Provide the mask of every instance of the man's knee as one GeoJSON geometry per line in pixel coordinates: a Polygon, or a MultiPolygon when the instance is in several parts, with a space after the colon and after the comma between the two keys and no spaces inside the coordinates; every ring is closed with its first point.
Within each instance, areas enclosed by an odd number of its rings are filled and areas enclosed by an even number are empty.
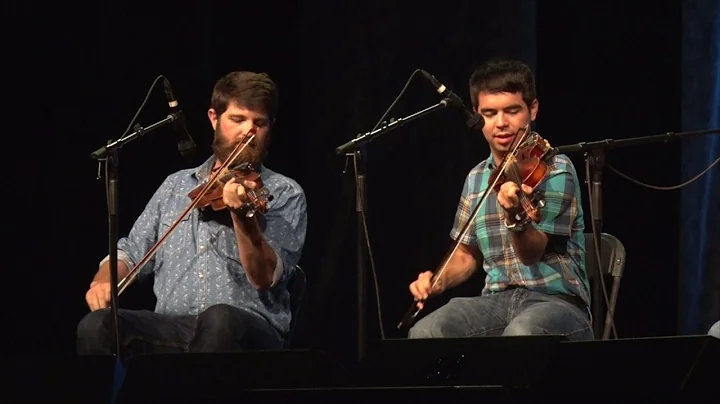
{"type": "Polygon", "coordinates": [[[108,341],[109,334],[107,326],[107,320],[110,309],[104,309],[93,311],[85,315],[80,321],[77,326],[76,335],[76,347],[77,353],[81,355],[108,354],[112,351],[108,341]]]}
{"type": "Polygon", "coordinates": [[[531,319],[522,317],[515,319],[508,324],[503,333],[504,336],[518,336],[537,335],[548,334],[547,330],[543,328],[536,322],[531,319]]]}
{"type": "Polygon", "coordinates": [[[432,321],[428,321],[427,317],[420,320],[412,326],[408,332],[408,338],[413,339],[432,338],[434,334],[436,334],[435,326],[432,321]]]}
{"type": "Polygon", "coordinates": [[[447,317],[439,315],[437,311],[419,320],[408,332],[408,338],[412,339],[435,338],[442,338],[455,337],[458,332],[453,325],[451,321],[448,321],[447,317]]]}
{"type": "Polygon", "coordinates": [[[238,309],[226,304],[217,304],[207,308],[207,309],[200,313],[197,319],[197,324],[198,328],[215,330],[220,329],[227,329],[229,326],[235,319],[234,312],[238,309]]]}
{"type": "Polygon", "coordinates": [[[80,321],[77,326],[77,337],[82,339],[93,338],[106,331],[106,319],[109,313],[109,309],[102,309],[87,313],[80,321]]]}

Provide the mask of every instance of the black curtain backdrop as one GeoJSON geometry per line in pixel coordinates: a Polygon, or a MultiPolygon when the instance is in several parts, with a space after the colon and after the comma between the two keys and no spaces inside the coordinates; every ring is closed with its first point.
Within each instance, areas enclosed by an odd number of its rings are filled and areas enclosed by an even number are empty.
{"type": "MultiPolygon", "coordinates": [[[[540,103],[537,131],[554,145],[611,138],[626,138],[680,130],[680,1],[657,1],[652,8],[567,2],[494,1],[451,1],[424,8],[413,2],[211,2],[181,5],[176,2],[36,6],[26,5],[22,15],[28,18],[28,35],[15,40],[23,78],[31,83],[23,87],[18,141],[26,147],[15,153],[15,166],[32,178],[46,178],[30,187],[31,202],[10,215],[9,272],[16,306],[7,305],[19,352],[73,352],[75,324],[87,311],[83,296],[100,260],[108,253],[106,195],[90,152],[123,133],[157,74],[168,76],[185,111],[199,151],[193,162],[181,159],[171,127],[158,129],[122,148],[120,156],[120,235],[125,235],[160,182],[171,172],[201,163],[210,153],[211,128],[206,115],[213,82],[228,71],[244,69],[268,72],[278,83],[282,102],[268,166],[297,180],[306,190],[309,206],[309,229],[301,263],[309,277],[309,289],[295,341],[296,347],[318,347],[346,359],[352,358],[356,348],[356,217],[352,169],[344,175],[345,157],[334,155],[335,148],[359,133],[369,131],[398,94],[414,69],[426,69],[470,103],[466,81],[476,65],[493,56],[521,58],[536,68],[540,103]],[[42,150],[40,163],[28,163],[28,150],[42,150]]],[[[419,271],[435,268],[450,245],[449,231],[464,177],[489,151],[480,134],[467,132],[459,111],[441,110],[378,138],[367,147],[368,226],[378,279],[384,330],[387,338],[405,337],[393,328],[411,302],[407,286],[419,271]]],[[[603,230],[621,238],[629,254],[616,317],[620,337],[676,334],[678,293],[680,192],[660,192],[637,186],[605,170],[603,230]]],[[[680,145],[670,144],[611,151],[608,163],[642,182],[670,186],[680,181],[680,145]]],[[[403,117],[439,101],[431,86],[418,75],[389,116],[403,117]]],[[[162,89],[157,87],[137,122],[146,126],[164,118],[168,112],[162,89]]],[[[123,308],[152,308],[154,301],[149,283],[132,287],[120,298],[123,308]]],[[[371,340],[380,338],[372,273],[368,271],[368,333],[371,340]]],[[[480,277],[434,303],[439,304],[452,295],[473,293],[483,286],[480,277]]],[[[579,174],[584,177],[583,155],[573,155],[579,174]]],[[[583,194],[587,226],[590,222],[587,195],[583,194]]]]}
{"type": "MultiPolygon", "coordinates": [[[[680,331],[686,334],[705,334],[713,324],[720,320],[720,216],[720,167],[716,167],[705,175],[682,190],[682,262],[679,283],[681,287],[679,304],[680,310],[680,331]]],[[[684,0],[682,11],[683,20],[682,85],[682,128],[686,131],[720,128],[720,0],[684,0]]],[[[682,176],[684,182],[692,179],[720,156],[720,133],[684,140],[682,147],[682,176]]]]}
{"type": "MultiPolygon", "coordinates": [[[[681,130],[680,119],[680,2],[672,0],[654,2],[652,7],[640,7],[631,3],[540,2],[538,21],[538,66],[540,102],[539,130],[557,144],[646,136],[681,130]]],[[[615,170],[647,185],[668,186],[680,183],[680,142],[670,144],[657,143],[610,150],[605,152],[606,164],[602,177],[602,231],[615,235],[624,244],[627,256],[615,317],[619,337],[675,334],[678,286],[676,282],[679,263],[679,233],[680,191],[660,191],[636,184],[618,175],[615,170]]],[[[584,182],[583,202],[587,233],[592,230],[587,186],[584,182]]],[[[581,178],[586,179],[584,155],[579,153],[571,155],[581,178]]]]}

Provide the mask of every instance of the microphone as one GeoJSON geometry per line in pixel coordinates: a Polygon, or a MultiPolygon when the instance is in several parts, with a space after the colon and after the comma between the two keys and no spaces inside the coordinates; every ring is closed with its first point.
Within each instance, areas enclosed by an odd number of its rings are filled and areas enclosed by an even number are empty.
{"type": "Polygon", "coordinates": [[[464,113],[466,117],[466,124],[468,128],[475,129],[481,129],[485,123],[483,117],[479,114],[467,108],[461,98],[454,93],[431,74],[424,70],[419,70],[423,75],[434,86],[436,90],[441,96],[449,99],[451,104],[452,105],[461,109],[464,113]]]}
{"type": "Polygon", "coordinates": [[[164,77],[164,90],[171,112],[175,118],[173,121],[173,126],[174,126],[178,143],[178,149],[180,153],[185,159],[189,160],[193,158],[195,153],[196,145],[188,131],[186,121],[183,112],[179,107],[179,103],[175,97],[168,79],[164,77]]]}

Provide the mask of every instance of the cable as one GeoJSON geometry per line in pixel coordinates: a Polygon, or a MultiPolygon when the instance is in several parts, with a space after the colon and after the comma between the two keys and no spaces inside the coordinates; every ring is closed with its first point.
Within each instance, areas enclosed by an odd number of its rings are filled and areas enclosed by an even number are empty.
{"type": "MultiPolygon", "coordinates": [[[[360,211],[364,228],[364,236],[368,252],[368,257],[370,262],[374,283],[376,302],[381,339],[385,341],[385,335],[381,311],[381,306],[379,288],[379,284],[373,256],[367,225],[365,209],[364,203],[360,203],[360,211]]],[[[392,103],[386,110],[378,121],[370,131],[371,132],[377,129],[386,119],[390,112],[402,97],[415,75],[422,72],[417,68],[408,78],[403,88],[392,103]]],[[[362,190],[359,184],[359,180],[357,160],[358,151],[353,154],[354,174],[357,194],[360,201],[364,202],[365,198],[362,190]]]]}
{"type": "MultiPolygon", "coordinates": [[[[117,352],[117,357],[113,380],[111,402],[115,403],[121,387],[125,378],[125,372],[121,364],[122,360],[121,352],[119,347],[120,331],[118,315],[119,307],[119,297],[115,290],[117,283],[112,285],[113,291],[112,295],[113,327],[116,335],[115,336],[118,345],[117,352]]],[[[155,78],[148,91],[141,105],[138,109],[125,130],[120,139],[124,138],[130,131],[135,123],[138,117],[143,110],[149,98],[160,79],[165,78],[162,74],[155,78]]],[[[112,200],[110,193],[110,182],[109,178],[110,174],[107,162],[108,158],[114,158],[108,154],[100,159],[99,164],[105,163],[104,167],[105,175],[105,182],[104,180],[108,212],[110,212],[112,200]]],[[[102,168],[98,165],[98,178],[102,168]]],[[[117,281],[116,277],[111,274],[112,281],[117,281]]],[[[117,271],[117,265],[114,270],[117,271]]],[[[117,149],[113,152],[117,153],[117,149]]]]}
{"type": "MultiPolygon", "coordinates": [[[[596,261],[597,271],[599,275],[598,280],[601,286],[606,307],[608,308],[608,316],[610,317],[611,325],[611,329],[615,338],[618,339],[616,327],[614,321],[614,310],[610,306],[609,298],[607,293],[607,289],[603,278],[604,274],[601,256],[600,253],[600,245],[601,241],[597,237],[593,237],[594,249],[594,256],[596,261]]],[[[593,199],[591,185],[590,163],[588,158],[585,162],[586,179],[591,218],[596,218],[592,201],[593,199]]],[[[596,231],[595,221],[591,219],[591,227],[593,235],[597,234],[596,231]]]]}
{"type": "MultiPolygon", "coordinates": [[[[147,92],[145,97],[143,101],[128,125],[124,133],[120,137],[120,139],[124,138],[130,131],[135,123],[138,117],[143,110],[148,100],[159,80],[166,77],[162,75],[158,75],[154,80],[147,92]]],[[[107,163],[105,166],[105,181],[106,195],[108,194],[109,190],[108,176],[107,167],[107,163]]],[[[106,160],[106,157],[101,160],[106,160]]]]}
{"type": "MultiPolygon", "coordinates": [[[[711,169],[720,163],[719,157],[701,172],[692,178],[677,185],[669,186],[658,186],[644,183],[632,178],[616,169],[607,163],[608,168],[619,176],[633,183],[650,189],[662,191],[671,191],[680,189],[696,181],[704,175],[708,173],[711,169]]],[[[614,308],[611,308],[605,283],[603,278],[604,272],[601,257],[599,253],[599,245],[600,241],[593,237],[594,241],[594,254],[598,271],[600,275],[599,280],[602,287],[603,295],[608,312],[608,316],[611,322],[611,329],[616,340],[618,337],[614,319],[614,308]]],[[[590,184],[590,173],[589,162],[587,159],[585,165],[589,199],[592,200],[592,190],[590,184]]],[[[590,207],[591,217],[595,217],[595,213],[593,210],[593,205],[591,202],[590,207]]],[[[595,224],[592,220],[592,231],[595,235],[595,224]]]]}
{"type": "Polygon", "coordinates": [[[700,173],[694,177],[687,181],[677,185],[664,187],[644,183],[634,179],[621,172],[608,164],[608,168],[615,173],[621,177],[629,181],[641,186],[648,187],[646,188],[662,191],[670,191],[680,189],[694,182],[700,178],[720,162],[720,158],[718,158],[700,173]]]}

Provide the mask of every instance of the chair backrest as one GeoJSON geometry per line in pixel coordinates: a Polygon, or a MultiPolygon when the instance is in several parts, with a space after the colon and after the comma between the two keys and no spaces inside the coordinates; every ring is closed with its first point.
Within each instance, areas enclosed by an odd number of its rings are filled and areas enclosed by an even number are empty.
{"type": "Polygon", "coordinates": [[[298,264],[292,277],[288,282],[287,289],[289,291],[290,299],[291,320],[288,333],[285,338],[285,345],[288,346],[292,337],[304,296],[307,284],[306,274],[298,264]]]}
{"type": "MultiPolygon", "coordinates": [[[[609,274],[615,277],[622,276],[626,257],[626,252],[623,244],[613,235],[606,233],[601,233],[601,260],[602,268],[604,275],[609,274]]],[[[590,280],[594,280],[598,272],[597,263],[597,259],[595,256],[595,246],[593,233],[585,233],[586,258],[586,269],[590,280]]]]}

